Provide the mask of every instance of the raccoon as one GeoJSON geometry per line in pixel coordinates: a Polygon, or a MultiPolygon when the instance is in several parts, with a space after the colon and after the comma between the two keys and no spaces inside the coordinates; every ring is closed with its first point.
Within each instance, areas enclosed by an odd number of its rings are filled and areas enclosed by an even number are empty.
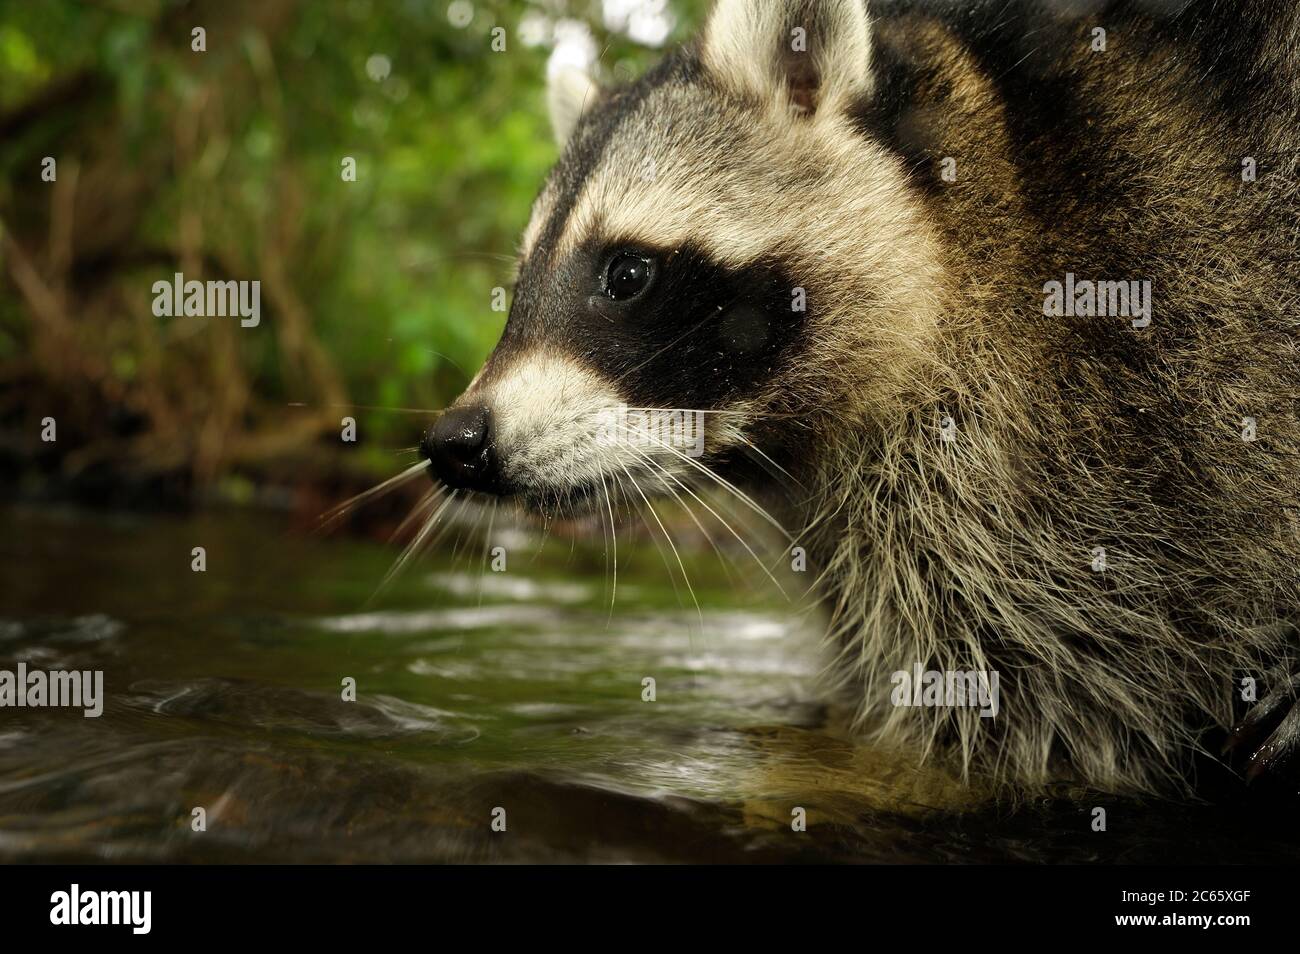
{"type": "Polygon", "coordinates": [[[1066,779],[1111,792],[1194,791],[1201,758],[1273,779],[1294,770],[1300,735],[1295,676],[1300,646],[1300,428],[1300,8],[1288,0],[971,0],[718,0],[699,34],[634,82],[606,87],[569,68],[552,77],[547,99],[562,154],[537,198],[522,239],[514,298],[500,343],[462,396],[432,424],[420,446],[438,480],[452,487],[511,497],[542,514],[610,507],[612,493],[659,495],[715,484],[772,508],[806,559],[827,618],[834,689],[854,701],[857,727],[870,739],[1006,785],[1036,788],[1066,779]],[[703,452],[593,438],[613,407],[704,411],[703,452]],[[899,706],[895,673],[998,673],[1002,705],[994,718],[963,705],[899,706]]]}

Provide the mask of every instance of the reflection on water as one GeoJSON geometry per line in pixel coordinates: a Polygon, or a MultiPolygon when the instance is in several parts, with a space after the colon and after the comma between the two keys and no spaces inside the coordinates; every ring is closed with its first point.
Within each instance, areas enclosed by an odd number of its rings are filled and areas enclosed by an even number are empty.
{"type": "Polygon", "coordinates": [[[404,576],[375,606],[367,603],[395,554],[365,542],[292,535],[259,516],[183,520],[12,510],[0,517],[5,593],[0,622],[0,668],[104,670],[107,697],[102,718],[86,719],[79,710],[0,709],[0,857],[5,860],[514,861],[1137,861],[1300,860],[1300,835],[1253,812],[1091,798],[1011,807],[940,772],[856,742],[844,726],[846,714],[819,693],[816,620],[763,590],[739,592],[707,558],[686,559],[702,608],[681,607],[658,558],[621,543],[617,606],[610,612],[602,552],[553,545],[502,574],[480,573],[475,558],[436,557],[404,576]],[[1110,831],[1090,831],[1091,806],[1106,805],[1110,831]],[[208,572],[191,572],[190,549],[206,547],[208,572]],[[807,832],[790,829],[795,808],[807,810],[807,832]],[[495,808],[505,808],[506,832],[490,829],[495,808]],[[191,830],[196,807],[206,813],[206,831],[191,830]],[[345,680],[355,680],[356,701],[343,701],[345,680]],[[646,679],[653,679],[655,701],[643,701],[646,679]]]}

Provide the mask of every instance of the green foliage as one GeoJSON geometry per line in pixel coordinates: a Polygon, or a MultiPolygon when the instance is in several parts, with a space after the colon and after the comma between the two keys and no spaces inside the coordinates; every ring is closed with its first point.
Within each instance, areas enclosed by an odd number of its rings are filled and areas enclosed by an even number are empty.
{"type": "MultiPolygon", "coordinates": [[[[70,288],[67,312],[76,334],[53,351],[67,351],[67,370],[36,359],[42,329],[20,287],[0,283],[0,359],[28,350],[29,365],[9,376],[87,389],[88,403],[117,402],[162,429],[169,401],[182,422],[168,446],[209,425],[225,434],[209,470],[238,467],[238,431],[272,430],[293,401],[318,410],[334,399],[389,408],[439,408],[458,393],[499,337],[506,315],[491,308],[493,288],[510,286],[515,244],[555,153],[546,117],[544,89],[548,45],[526,46],[518,29],[523,16],[578,19],[591,27],[606,83],[614,70],[638,72],[661,55],[605,28],[599,3],[547,2],[475,3],[469,25],[451,25],[445,0],[174,4],[160,0],[96,4],[51,1],[9,5],[0,19],[0,116],[13,115],[81,73],[89,75],[89,96],[44,102],[42,114],[0,145],[0,221],[51,284],[70,288]],[[197,262],[202,276],[263,280],[263,326],[234,332],[225,345],[213,327],[189,328],[150,313],[148,288],[197,262]],[[53,188],[38,181],[43,154],[80,169],[79,189],[104,187],[107,223],[78,218],[69,276],[54,274],[60,262],[43,258],[51,240],[53,188]],[[107,281],[88,289],[76,274],[92,258],[107,281]],[[206,53],[189,48],[193,26],[207,29],[206,53]],[[342,158],[356,158],[357,182],[342,181],[342,158]],[[491,50],[491,29],[506,27],[506,51],[491,50]],[[281,295],[268,295],[269,271],[281,273],[281,295]],[[299,307],[303,326],[295,330],[284,308],[299,307]]],[[[412,417],[366,411],[363,429],[370,441],[391,447],[412,444],[412,417]]],[[[675,2],[676,40],[697,20],[703,4],[675,2]]],[[[197,443],[181,455],[191,465],[200,454],[197,443]]],[[[78,192],[76,213],[94,204],[78,192]]]]}

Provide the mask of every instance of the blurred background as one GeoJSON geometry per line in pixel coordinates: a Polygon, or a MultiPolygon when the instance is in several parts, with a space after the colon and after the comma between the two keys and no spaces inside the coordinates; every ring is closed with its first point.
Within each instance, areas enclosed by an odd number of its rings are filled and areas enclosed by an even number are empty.
{"type": "Polygon", "coordinates": [[[509,288],[515,244],[555,152],[544,105],[546,72],[564,62],[592,67],[605,82],[633,77],[700,18],[701,0],[191,0],[8,0],[0,6],[0,476],[20,498],[56,496],[112,505],[261,500],[310,509],[395,471],[395,452],[412,447],[427,418],[401,409],[438,409],[458,394],[498,338],[505,321],[493,289],[509,288]],[[262,321],[255,329],[217,318],[154,317],[152,284],[179,271],[189,280],[261,280],[262,321]],[[357,441],[339,439],[344,415],[357,419],[357,441]],[[42,420],[57,422],[57,441],[42,441],[42,420]],[[355,159],[355,182],[343,179],[343,159],[355,159]],[[195,27],[205,30],[203,53],[193,50],[195,27]]]}

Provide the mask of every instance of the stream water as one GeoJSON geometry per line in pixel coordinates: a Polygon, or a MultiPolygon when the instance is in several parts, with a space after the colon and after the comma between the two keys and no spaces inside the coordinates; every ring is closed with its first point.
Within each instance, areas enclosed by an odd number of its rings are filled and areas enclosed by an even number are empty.
{"type": "Polygon", "coordinates": [[[98,719],[69,708],[0,708],[0,861],[624,862],[759,861],[1187,862],[1300,860],[1295,815],[1163,802],[1060,798],[1011,807],[945,774],[857,742],[819,687],[818,619],[764,585],[744,585],[705,552],[683,552],[701,608],[673,588],[659,553],[647,544],[621,543],[615,607],[603,547],[508,535],[506,571],[493,572],[479,555],[440,551],[413,566],[377,599],[370,599],[397,553],[368,540],[298,534],[277,516],[237,511],[182,518],[13,507],[0,513],[0,669],[101,670],[105,697],[98,719]],[[1107,807],[1107,832],[1090,829],[1094,805],[1107,807]],[[205,548],[206,571],[191,569],[194,546],[205,548]],[[797,808],[807,815],[806,831],[791,828],[797,808]],[[345,680],[355,680],[356,701],[345,701],[345,680]]]}

